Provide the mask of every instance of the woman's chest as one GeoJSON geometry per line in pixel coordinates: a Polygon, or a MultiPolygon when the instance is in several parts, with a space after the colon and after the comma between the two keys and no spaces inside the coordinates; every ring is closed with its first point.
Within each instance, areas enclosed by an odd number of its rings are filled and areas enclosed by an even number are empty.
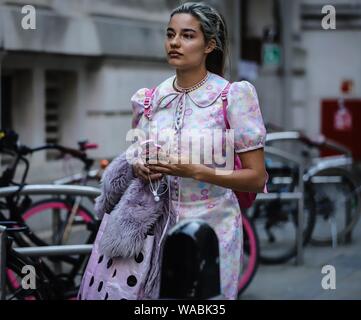
{"type": "Polygon", "coordinates": [[[158,108],[154,113],[151,120],[145,119],[145,125],[150,129],[156,130],[160,133],[172,129],[179,133],[183,133],[192,131],[217,130],[224,130],[225,126],[222,103],[222,99],[217,99],[212,105],[205,107],[198,107],[189,97],[185,96],[176,99],[164,108],[158,108]]]}

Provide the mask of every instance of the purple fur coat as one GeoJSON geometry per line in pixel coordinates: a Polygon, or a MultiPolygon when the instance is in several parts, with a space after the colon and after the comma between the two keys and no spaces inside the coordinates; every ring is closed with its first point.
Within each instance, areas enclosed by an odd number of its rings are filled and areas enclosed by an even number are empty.
{"type": "MultiPolygon", "coordinates": [[[[157,299],[159,294],[160,270],[163,243],[162,236],[165,228],[169,229],[175,224],[176,218],[175,212],[167,192],[160,196],[160,201],[156,203],[147,183],[134,176],[132,165],[127,162],[125,152],[112,161],[104,173],[101,188],[101,194],[96,200],[95,209],[98,216],[102,220],[87,267],[82,280],[78,297],[80,299],[94,300],[103,299],[157,299]]],[[[167,186],[167,176],[161,182],[159,193],[163,192],[167,186]]]]}

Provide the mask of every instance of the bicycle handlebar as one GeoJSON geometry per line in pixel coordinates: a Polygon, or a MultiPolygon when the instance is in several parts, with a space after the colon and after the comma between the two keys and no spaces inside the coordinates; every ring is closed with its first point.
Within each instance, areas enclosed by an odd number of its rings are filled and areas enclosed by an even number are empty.
{"type": "Polygon", "coordinates": [[[21,180],[20,186],[24,185],[27,175],[29,167],[29,161],[24,157],[38,151],[53,149],[59,151],[63,154],[68,154],[84,163],[85,170],[89,171],[95,161],[87,156],[86,150],[90,149],[94,149],[98,147],[98,145],[94,143],[89,143],[85,140],[78,142],[79,149],[75,149],[56,144],[48,144],[35,148],[31,148],[25,145],[21,145],[18,140],[18,135],[16,132],[9,130],[0,130],[0,152],[14,156],[15,160],[11,168],[6,169],[0,178],[0,186],[6,186],[11,184],[20,185],[13,182],[13,180],[19,161],[23,161],[25,164],[25,170],[21,180]]]}
{"type": "MultiPolygon", "coordinates": [[[[52,149],[54,150],[58,150],[64,154],[68,154],[83,161],[88,158],[85,152],[81,150],[66,147],[56,144],[48,144],[43,146],[34,148],[29,148],[25,147],[25,155],[35,152],[52,149]]],[[[21,147],[24,148],[24,146],[21,147]]]]}

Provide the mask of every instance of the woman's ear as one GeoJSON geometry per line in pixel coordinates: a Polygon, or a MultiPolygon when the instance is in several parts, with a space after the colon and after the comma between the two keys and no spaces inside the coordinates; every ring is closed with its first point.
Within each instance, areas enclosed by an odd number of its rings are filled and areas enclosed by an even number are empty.
{"type": "Polygon", "coordinates": [[[213,39],[211,39],[208,43],[205,49],[205,53],[209,54],[211,52],[216,48],[216,41],[213,39]]]}

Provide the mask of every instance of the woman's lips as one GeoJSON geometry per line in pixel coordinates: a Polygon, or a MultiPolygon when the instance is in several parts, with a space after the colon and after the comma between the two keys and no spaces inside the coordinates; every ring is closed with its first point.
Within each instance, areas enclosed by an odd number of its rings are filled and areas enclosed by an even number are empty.
{"type": "Polygon", "coordinates": [[[169,53],[169,56],[172,58],[178,58],[182,56],[182,54],[176,53],[169,53]]]}

